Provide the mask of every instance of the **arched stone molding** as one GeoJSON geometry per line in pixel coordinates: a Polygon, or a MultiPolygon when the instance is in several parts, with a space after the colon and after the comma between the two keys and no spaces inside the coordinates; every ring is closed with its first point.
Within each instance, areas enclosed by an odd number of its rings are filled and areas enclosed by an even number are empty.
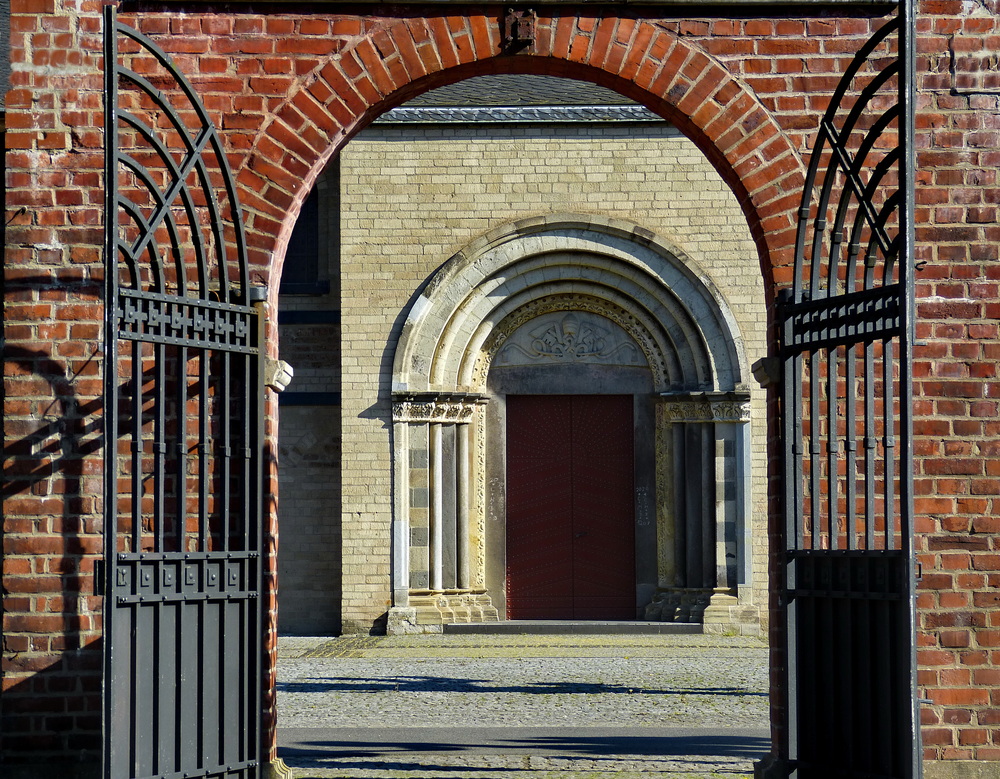
{"type": "Polygon", "coordinates": [[[279,277],[284,247],[300,203],[320,170],[352,136],[385,111],[422,92],[482,73],[538,73],[590,81],[623,93],[674,123],[702,149],[737,195],[759,247],[766,283],[770,285],[772,267],[789,263],[788,248],[794,244],[795,214],[805,171],[793,134],[785,131],[748,82],[697,43],[682,36],[666,22],[607,17],[596,20],[590,15],[553,15],[538,15],[535,45],[513,57],[503,50],[499,26],[492,15],[391,19],[357,27],[353,34],[335,33],[328,51],[308,73],[288,78],[288,91],[267,117],[251,146],[236,164],[244,207],[250,215],[248,227],[252,261],[260,267],[269,266],[271,279],[279,277]]]}
{"type": "Polygon", "coordinates": [[[622,312],[622,326],[642,343],[647,343],[657,391],[681,390],[726,391],[742,388],[750,372],[735,319],[724,299],[710,279],[682,249],[634,225],[599,217],[551,215],[499,227],[454,256],[431,280],[410,309],[396,349],[393,370],[393,391],[415,393],[438,391],[485,392],[484,351],[487,366],[492,348],[488,339],[501,337],[497,324],[541,299],[571,296],[608,302],[608,310],[622,312]]]}
{"type": "MultiPolygon", "coordinates": [[[[749,367],[734,315],[707,275],[680,247],[621,220],[554,214],[508,225],[483,236],[442,266],[411,305],[396,347],[393,366],[395,486],[392,631],[416,630],[449,621],[496,617],[490,593],[499,594],[501,587],[484,574],[487,547],[486,516],[504,513],[492,493],[503,479],[487,461],[486,449],[501,460],[496,446],[487,444],[487,400],[499,391],[490,378],[493,360],[506,343],[537,323],[562,326],[569,315],[612,334],[636,353],[628,364],[648,377],[617,392],[636,393],[638,420],[657,432],[645,435],[648,482],[639,487],[657,521],[646,542],[660,551],[638,584],[640,596],[655,602],[648,618],[701,620],[710,597],[732,606],[745,573],[744,529],[748,526],[749,392],[744,383],[749,367]],[[685,597],[705,600],[687,611],[665,607],[678,591],[685,597]],[[696,488],[679,487],[689,476],[696,488]]],[[[502,427],[502,409],[490,417],[493,430],[502,427]]],[[[575,362],[601,362],[593,356],[575,362]]]]}

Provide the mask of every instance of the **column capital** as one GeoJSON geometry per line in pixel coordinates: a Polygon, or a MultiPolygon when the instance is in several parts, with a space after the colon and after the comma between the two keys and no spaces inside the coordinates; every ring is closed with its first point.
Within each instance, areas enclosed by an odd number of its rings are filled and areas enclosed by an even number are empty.
{"type": "Polygon", "coordinates": [[[411,423],[468,424],[471,420],[477,407],[488,402],[485,396],[473,393],[424,393],[414,394],[394,393],[392,406],[393,422],[411,423]]]}
{"type": "Polygon", "coordinates": [[[717,422],[748,422],[750,418],[750,393],[746,391],[718,392],[709,392],[686,392],[660,393],[658,400],[664,411],[664,421],[678,423],[717,422]]]}

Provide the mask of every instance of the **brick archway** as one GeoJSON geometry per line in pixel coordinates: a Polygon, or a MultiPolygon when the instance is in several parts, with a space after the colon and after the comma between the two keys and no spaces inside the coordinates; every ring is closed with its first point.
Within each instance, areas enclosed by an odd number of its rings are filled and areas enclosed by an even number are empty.
{"type": "Polygon", "coordinates": [[[629,18],[539,17],[533,49],[513,55],[502,52],[498,20],[484,15],[462,17],[416,17],[383,23],[357,22],[358,33],[337,43],[337,50],[301,79],[273,111],[240,169],[245,209],[264,218],[252,220],[249,228],[254,264],[280,275],[284,248],[300,204],[322,167],[351,137],[381,113],[429,89],[486,73],[538,73],[592,81],[636,100],[675,124],[699,146],[737,195],[759,249],[766,285],[785,282],[784,274],[774,268],[789,263],[794,242],[793,214],[801,195],[804,165],[792,142],[751,88],[732,74],[705,49],[662,25],[629,18]]]}

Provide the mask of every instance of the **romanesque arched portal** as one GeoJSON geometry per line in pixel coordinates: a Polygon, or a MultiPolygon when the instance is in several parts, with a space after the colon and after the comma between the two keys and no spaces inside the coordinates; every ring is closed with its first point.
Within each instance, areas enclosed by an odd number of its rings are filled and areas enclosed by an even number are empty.
{"type": "MultiPolygon", "coordinates": [[[[748,361],[735,316],[703,270],[679,248],[632,224],[570,215],[552,215],[498,228],[464,249],[437,272],[410,307],[396,347],[393,365],[393,608],[389,614],[389,630],[412,630],[454,621],[480,621],[514,615],[508,596],[515,589],[512,486],[509,467],[517,453],[507,411],[509,399],[525,395],[622,395],[633,397],[635,471],[627,476],[635,492],[624,525],[634,526],[635,550],[622,550],[622,563],[636,566],[628,603],[614,612],[618,617],[703,622],[728,630],[739,629],[730,612],[743,585],[749,591],[750,466],[748,361]]],[[[542,603],[572,586],[565,575],[554,586],[539,585],[538,608],[524,612],[565,618],[592,612],[542,603]]],[[[751,597],[746,591],[744,618],[756,626],[751,597]]],[[[568,552],[549,550],[553,570],[568,552]]],[[[573,533],[568,523],[563,535],[582,539],[590,530],[573,533]]]]}

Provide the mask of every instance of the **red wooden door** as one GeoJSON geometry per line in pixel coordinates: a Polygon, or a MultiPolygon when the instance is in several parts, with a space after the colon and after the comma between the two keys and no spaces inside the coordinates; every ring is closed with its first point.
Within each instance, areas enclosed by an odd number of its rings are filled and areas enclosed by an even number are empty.
{"type": "Polygon", "coordinates": [[[632,396],[508,396],[507,403],[507,610],[510,619],[631,619],[635,617],[635,588],[632,396]]]}

